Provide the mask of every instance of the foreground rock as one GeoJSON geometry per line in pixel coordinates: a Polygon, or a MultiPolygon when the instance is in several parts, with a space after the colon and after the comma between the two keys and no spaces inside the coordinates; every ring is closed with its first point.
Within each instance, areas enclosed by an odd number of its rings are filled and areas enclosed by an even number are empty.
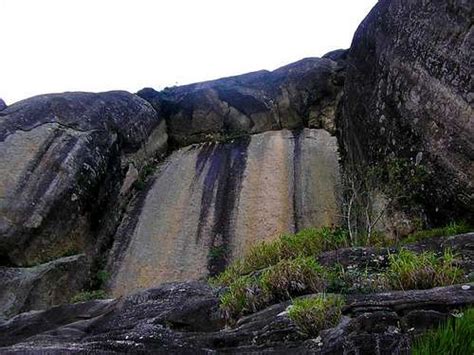
{"type": "Polygon", "coordinates": [[[287,232],[317,226],[336,225],[340,215],[338,190],[340,182],[337,145],[336,138],[323,129],[305,129],[297,132],[285,130],[267,132],[226,143],[211,143],[192,146],[175,151],[158,169],[141,203],[136,203],[118,230],[108,269],[112,277],[110,288],[115,296],[123,295],[164,282],[201,278],[220,271],[232,260],[243,255],[249,245],[264,240],[269,240],[287,232]]]}
{"type": "Polygon", "coordinates": [[[474,304],[474,285],[458,285],[427,290],[390,292],[371,295],[349,295],[341,323],[335,328],[321,332],[319,340],[310,339],[301,333],[284,312],[289,303],[275,305],[240,320],[235,329],[224,329],[224,324],[218,309],[217,291],[204,284],[195,282],[169,284],[132,295],[124,299],[95,301],[52,308],[46,311],[25,313],[0,324],[0,344],[2,353],[33,353],[41,351],[51,353],[77,352],[140,353],[169,353],[192,352],[201,353],[226,352],[237,353],[278,352],[315,353],[327,354],[354,351],[366,354],[382,354],[408,351],[412,336],[448,317],[450,312],[474,304]]]}

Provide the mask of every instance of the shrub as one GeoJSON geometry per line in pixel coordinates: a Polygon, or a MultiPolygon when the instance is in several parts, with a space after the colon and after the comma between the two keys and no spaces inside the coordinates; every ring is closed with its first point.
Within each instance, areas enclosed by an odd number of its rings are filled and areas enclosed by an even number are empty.
{"type": "Polygon", "coordinates": [[[387,280],[394,289],[425,289],[434,287],[454,284],[462,281],[463,277],[463,271],[454,265],[454,255],[447,249],[439,259],[433,252],[424,252],[420,254],[415,253],[402,248],[398,254],[393,254],[389,255],[389,268],[387,272],[387,280]]]}
{"type": "Polygon", "coordinates": [[[469,308],[455,318],[451,318],[435,330],[430,331],[414,342],[411,350],[413,355],[449,354],[457,355],[468,354],[474,354],[474,308],[469,308]]]}
{"type": "Polygon", "coordinates": [[[292,296],[296,296],[306,293],[314,293],[324,291],[326,287],[326,276],[327,272],[315,261],[314,257],[299,257],[294,259],[281,261],[274,266],[269,268],[262,273],[260,280],[260,286],[264,294],[268,299],[283,300],[288,299],[292,296]]]}
{"type": "Polygon", "coordinates": [[[83,302],[98,299],[105,299],[106,297],[106,292],[103,290],[96,290],[92,291],[84,291],[77,294],[71,299],[71,302],[74,303],[83,302]]]}
{"type": "Polygon", "coordinates": [[[428,238],[434,237],[449,236],[453,235],[466,233],[472,231],[474,228],[465,222],[452,222],[446,226],[438,228],[428,230],[424,230],[413,233],[406,238],[402,240],[403,244],[411,243],[428,238]]]}
{"type": "Polygon", "coordinates": [[[343,299],[339,296],[322,294],[314,297],[303,298],[294,300],[293,304],[288,312],[290,319],[306,334],[315,336],[322,330],[336,326],[339,322],[342,314],[342,307],[344,303],[343,299]]]}

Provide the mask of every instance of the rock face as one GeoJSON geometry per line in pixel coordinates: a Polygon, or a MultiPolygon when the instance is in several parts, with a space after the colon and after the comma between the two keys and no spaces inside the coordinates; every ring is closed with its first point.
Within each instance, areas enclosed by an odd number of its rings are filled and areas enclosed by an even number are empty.
{"type": "Polygon", "coordinates": [[[403,175],[412,174],[418,165],[422,165],[429,176],[417,185],[421,190],[408,187],[398,194],[412,196],[411,204],[419,203],[432,223],[439,223],[462,216],[473,221],[474,215],[474,120],[472,85],[472,46],[474,39],[472,24],[473,3],[468,1],[413,1],[383,0],[378,3],[358,28],[348,53],[346,77],[338,122],[346,165],[359,165],[359,170],[367,171],[368,167],[380,166],[390,175],[388,159],[395,163],[402,161],[408,162],[404,168],[403,175]]]}
{"type": "Polygon", "coordinates": [[[100,94],[76,93],[40,96],[13,104],[0,113],[0,253],[4,264],[29,265],[85,250],[91,235],[93,214],[110,192],[115,187],[108,184],[111,175],[120,180],[121,164],[135,159],[139,165],[141,155],[152,154],[166,145],[166,129],[154,110],[146,101],[125,92],[111,92],[100,94]],[[145,143],[150,135],[156,139],[146,147],[145,143]]]}
{"type": "Polygon", "coordinates": [[[110,92],[101,94],[71,93],[39,96],[13,104],[0,112],[0,261],[1,315],[8,316],[31,309],[38,309],[67,301],[85,285],[91,282],[90,267],[101,260],[103,249],[115,227],[113,222],[121,217],[120,211],[126,201],[123,181],[128,169],[141,169],[147,160],[166,149],[166,123],[160,119],[150,104],[137,96],[124,92],[110,92]],[[83,253],[81,257],[60,259],[66,256],[83,253]]]}
{"type": "MultiPolygon", "coordinates": [[[[145,89],[137,94],[151,102],[154,106],[167,119],[170,138],[174,144],[183,145],[226,137],[286,128],[290,129],[306,127],[323,128],[334,133],[334,117],[335,107],[343,82],[342,61],[337,62],[328,58],[308,58],[270,72],[262,71],[201,83],[166,89],[159,93],[151,89],[145,89]]],[[[343,57],[343,53],[333,59],[343,57]]]]}
{"type": "Polygon", "coordinates": [[[0,111],[4,110],[7,106],[3,99],[0,98],[0,111]]]}
{"type": "MultiPolygon", "coordinates": [[[[290,301],[275,304],[237,320],[234,328],[227,328],[219,308],[219,297],[225,290],[194,280],[215,274],[254,243],[308,227],[338,224],[346,212],[347,181],[375,179],[377,194],[372,201],[367,191],[358,191],[368,205],[358,211],[370,226],[373,210],[386,210],[399,225],[439,224],[458,219],[474,220],[474,135],[471,50],[474,41],[472,27],[473,2],[461,0],[380,0],[357,30],[350,51],[336,50],[320,58],[309,58],[271,72],[265,71],[162,90],[144,89],[135,95],[126,92],[53,94],[36,97],[7,106],[0,99],[0,353],[246,353],[377,354],[408,353],[414,336],[446,319],[457,310],[474,305],[474,283],[423,290],[376,292],[391,285],[374,282],[388,268],[388,254],[398,252],[398,248],[359,247],[345,248],[313,255],[322,266],[343,268],[340,279],[328,281],[328,287],[346,295],[342,318],[336,327],[321,331],[315,340],[304,334],[287,316],[290,301]],[[65,305],[80,290],[98,290],[99,286],[118,298],[65,305]],[[389,199],[398,202],[387,209],[389,199]]],[[[416,253],[431,250],[438,254],[449,248],[455,252],[455,263],[468,281],[474,270],[474,233],[426,239],[403,247],[416,253]]]]}
{"type": "Polygon", "coordinates": [[[268,240],[281,234],[315,226],[336,225],[340,219],[338,191],[340,181],[336,139],[323,129],[305,129],[297,132],[283,130],[264,133],[226,143],[206,143],[183,148],[175,152],[162,164],[153,178],[153,182],[142,203],[134,207],[139,210],[129,212],[134,218],[127,219],[119,229],[114,250],[111,256],[111,272],[114,276],[111,288],[114,295],[122,295],[135,290],[152,286],[161,282],[199,278],[220,271],[231,260],[242,255],[248,246],[262,240],[268,240]]]}

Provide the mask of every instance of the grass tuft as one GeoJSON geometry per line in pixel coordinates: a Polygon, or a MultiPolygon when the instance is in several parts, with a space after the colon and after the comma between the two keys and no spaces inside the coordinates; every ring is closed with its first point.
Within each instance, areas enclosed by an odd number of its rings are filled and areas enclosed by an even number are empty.
{"type": "Polygon", "coordinates": [[[408,236],[401,241],[404,244],[413,243],[427,238],[436,237],[449,236],[466,233],[474,230],[474,228],[465,222],[453,222],[445,226],[433,229],[425,230],[418,231],[408,236]]]}
{"type": "Polygon", "coordinates": [[[313,297],[303,298],[294,300],[293,304],[289,310],[288,313],[289,318],[305,333],[312,336],[315,336],[322,330],[336,326],[340,321],[342,314],[342,306],[344,305],[344,301],[340,296],[323,294],[313,297]]]}
{"type": "Polygon", "coordinates": [[[103,290],[96,290],[94,291],[84,291],[79,293],[72,297],[71,302],[72,303],[84,302],[87,301],[99,299],[105,299],[106,297],[106,292],[103,290]]]}
{"type": "Polygon", "coordinates": [[[276,300],[285,300],[291,297],[309,293],[323,292],[327,286],[326,279],[326,271],[315,261],[314,257],[299,257],[291,260],[283,260],[274,266],[269,268],[263,272],[260,278],[260,286],[263,292],[269,299],[276,300]]]}
{"type": "Polygon", "coordinates": [[[439,258],[432,252],[424,252],[420,254],[415,253],[402,248],[398,253],[389,255],[389,268],[387,272],[387,277],[388,281],[393,288],[405,290],[410,289],[426,289],[439,286],[451,285],[457,283],[462,282],[464,274],[462,270],[454,265],[455,258],[451,251],[445,250],[443,255],[439,258]]]}
{"type": "Polygon", "coordinates": [[[411,350],[413,355],[449,354],[455,355],[474,354],[474,308],[469,308],[455,318],[451,318],[436,329],[428,332],[415,341],[411,350]]]}

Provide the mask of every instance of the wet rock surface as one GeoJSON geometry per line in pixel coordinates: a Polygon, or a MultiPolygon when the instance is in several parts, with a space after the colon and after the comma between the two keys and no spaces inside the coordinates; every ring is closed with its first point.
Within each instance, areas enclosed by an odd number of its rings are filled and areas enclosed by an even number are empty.
{"type": "Polygon", "coordinates": [[[248,246],[257,242],[271,239],[288,232],[316,226],[337,225],[340,216],[338,188],[340,181],[336,139],[325,130],[317,129],[305,129],[301,131],[272,131],[225,143],[207,143],[180,149],[171,154],[159,168],[143,198],[143,202],[132,206],[129,216],[118,229],[108,269],[112,277],[109,286],[115,297],[164,282],[196,279],[220,272],[231,261],[243,255],[248,246]]]}

